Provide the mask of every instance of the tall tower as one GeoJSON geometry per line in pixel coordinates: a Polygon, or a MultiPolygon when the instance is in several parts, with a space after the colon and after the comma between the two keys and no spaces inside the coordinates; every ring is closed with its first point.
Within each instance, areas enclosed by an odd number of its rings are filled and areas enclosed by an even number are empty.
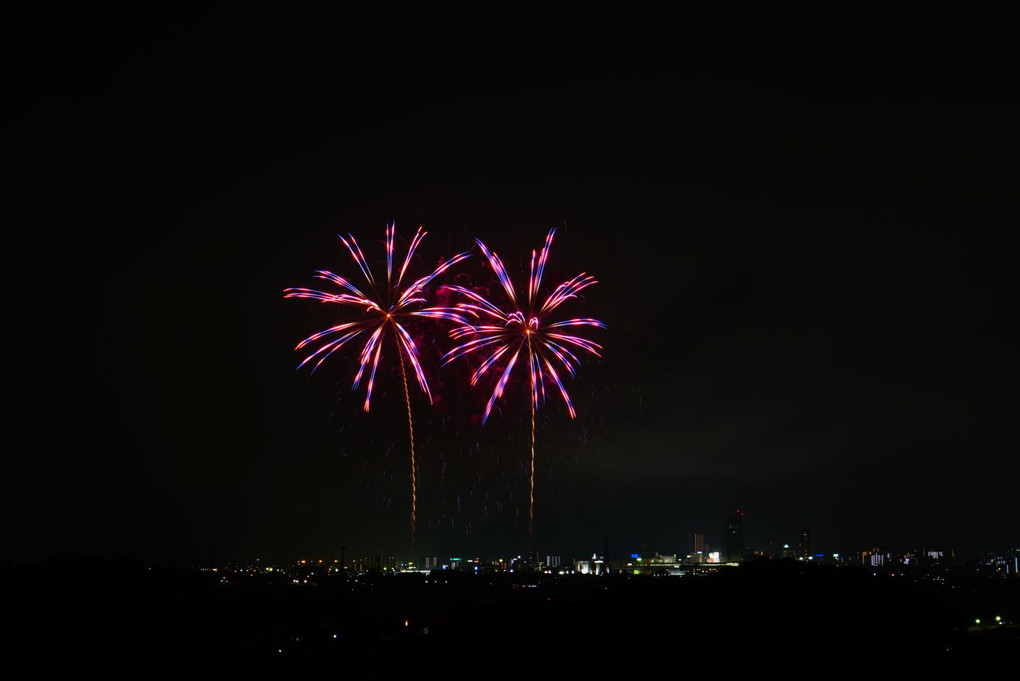
{"type": "Polygon", "coordinates": [[[696,529],[689,536],[688,559],[694,563],[699,564],[708,560],[704,538],[704,534],[696,529]]]}
{"type": "Polygon", "coordinates": [[[690,536],[690,550],[692,554],[705,553],[704,533],[697,531],[693,531],[690,536]]]}
{"type": "Polygon", "coordinates": [[[813,557],[815,552],[813,536],[811,530],[801,530],[798,534],[798,557],[802,560],[807,560],[813,557]]]}
{"type": "Polygon", "coordinates": [[[735,512],[724,514],[723,519],[723,554],[722,559],[728,562],[738,562],[742,560],[745,552],[744,537],[744,512],[738,508],[735,512]]]}

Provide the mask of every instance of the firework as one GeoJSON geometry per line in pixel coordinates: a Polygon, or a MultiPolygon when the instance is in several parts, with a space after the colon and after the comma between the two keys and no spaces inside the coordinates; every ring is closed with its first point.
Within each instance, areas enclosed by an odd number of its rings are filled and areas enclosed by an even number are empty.
{"type": "Polygon", "coordinates": [[[590,318],[577,318],[555,321],[549,319],[558,308],[597,282],[593,276],[582,273],[560,284],[544,299],[540,298],[541,283],[555,232],[551,229],[540,252],[532,251],[527,292],[519,296],[500,258],[480,240],[476,242],[507,295],[509,306],[504,309],[473,290],[457,285],[445,286],[465,298],[456,307],[466,321],[458,321],[450,336],[461,343],[443,357],[444,365],[462,356],[478,354],[483,358],[471,377],[471,385],[476,385],[492,371],[499,374],[481,419],[484,426],[496,403],[504,393],[514,368],[522,358],[528,364],[531,408],[531,451],[529,537],[533,529],[534,485],[535,411],[545,401],[547,384],[555,385],[573,419],[577,414],[562,379],[562,370],[574,377],[582,353],[600,357],[601,345],[569,331],[577,327],[607,328],[603,322],[590,318]]]}
{"type": "Polygon", "coordinates": [[[385,337],[392,332],[401,369],[408,419],[411,453],[412,501],[411,521],[413,545],[414,537],[417,485],[413,430],[405,360],[411,365],[421,390],[432,403],[432,395],[419,359],[418,348],[402,322],[409,317],[422,317],[464,323],[465,319],[455,308],[423,307],[426,302],[424,289],[434,279],[470,255],[466,251],[447,260],[426,276],[416,279],[405,287],[403,282],[414,253],[427,233],[420,226],[409,246],[402,264],[394,277],[394,256],[395,222],[386,227],[386,279],[384,284],[376,280],[359,245],[352,235],[339,237],[358,267],[371,291],[365,294],[350,280],[327,270],[316,270],[315,277],[335,285],[336,290],[332,291],[295,287],[284,289],[284,298],[308,299],[342,306],[351,313],[347,318],[302,340],[294,349],[310,351],[297,368],[312,365],[312,373],[329,357],[355,339],[364,339],[359,356],[359,364],[351,388],[356,391],[367,375],[367,382],[363,409],[368,413],[385,337]]]}

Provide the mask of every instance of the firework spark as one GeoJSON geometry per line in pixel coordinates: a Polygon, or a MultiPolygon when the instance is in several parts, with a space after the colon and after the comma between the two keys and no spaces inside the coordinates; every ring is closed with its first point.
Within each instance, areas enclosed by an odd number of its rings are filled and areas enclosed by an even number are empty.
{"type": "Polygon", "coordinates": [[[574,376],[580,361],[578,354],[585,353],[600,357],[601,345],[568,331],[575,327],[607,328],[603,322],[590,318],[578,318],[549,322],[548,318],[562,305],[586,288],[597,283],[593,276],[582,273],[562,283],[546,298],[540,299],[540,289],[555,230],[551,229],[540,252],[532,251],[530,273],[526,295],[519,297],[503,263],[495,252],[489,250],[480,239],[476,242],[505,291],[511,305],[504,309],[471,289],[456,285],[445,286],[467,299],[456,306],[466,321],[457,323],[451,332],[451,338],[462,342],[443,357],[444,365],[460,357],[480,353],[484,358],[470,378],[471,385],[477,385],[493,367],[501,366],[502,370],[486,405],[482,419],[483,426],[505,389],[514,368],[525,352],[529,370],[531,401],[531,452],[529,537],[533,528],[534,484],[535,411],[545,400],[547,382],[556,386],[572,418],[576,417],[576,412],[557,367],[574,376]]]}
{"type": "Polygon", "coordinates": [[[338,287],[337,292],[297,287],[284,289],[284,298],[307,299],[344,306],[360,313],[307,337],[296,346],[295,350],[311,349],[299,365],[298,369],[312,363],[312,373],[328,358],[357,337],[365,339],[360,351],[358,368],[351,388],[356,391],[367,374],[367,382],[363,409],[368,413],[385,336],[392,329],[402,374],[408,418],[411,452],[412,501],[412,545],[414,537],[417,485],[413,430],[405,358],[412,367],[421,390],[432,403],[432,396],[420,360],[417,346],[401,321],[412,316],[447,320],[462,324],[466,321],[456,309],[439,307],[422,307],[426,302],[424,288],[451,267],[469,256],[467,252],[460,253],[444,262],[428,275],[417,279],[404,288],[403,281],[414,254],[427,233],[420,226],[411,242],[406,255],[394,279],[394,256],[395,222],[386,226],[386,280],[384,285],[376,281],[362,251],[353,235],[338,236],[351,255],[371,290],[371,295],[364,293],[348,279],[326,270],[317,270],[314,276],[338,287]]]}

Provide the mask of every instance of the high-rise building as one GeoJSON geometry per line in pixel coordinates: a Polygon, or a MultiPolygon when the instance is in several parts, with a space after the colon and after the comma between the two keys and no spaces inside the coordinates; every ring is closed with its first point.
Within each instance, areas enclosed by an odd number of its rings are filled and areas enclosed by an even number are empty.
{"type": "Polygon", "coordinates": [[[797,557],[802,560],[808,560],[814,556],[814,540],[811,530],[801,530],[798,534],[797,557]]]}
{"type": "Polygon", "coordinates": [[[695,563],[700,563],[706,561],[706,548],[704,540],[704,533],[697,531],[690,533],[689,550],[689,559],[695,563]]]}
{"type": "Polygon", "coordinates": [[[735,512],[724,514],[723,541],[723,559],[729,562],[738,562],[743,559],[745,550],[744,539],[744,512],[738,508],[735,512]]]}
{"type": "Polygon", "coordinates": [[[694,531],[690,536],[690,549],[692,553],[702,553],[705,551],[704,534],[701,532],[694,531]]]}

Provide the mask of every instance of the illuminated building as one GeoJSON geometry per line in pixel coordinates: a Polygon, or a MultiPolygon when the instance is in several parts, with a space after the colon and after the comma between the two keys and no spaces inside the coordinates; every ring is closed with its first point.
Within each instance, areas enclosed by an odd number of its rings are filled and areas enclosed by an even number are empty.
{"type": "Polygon", "coordinates": [[[606,566],[603,557],[593,554],[590,560],[574,560],[574,571],[579,574],[602,575],[606,573],[606,566]]]}
{"type": "Polygon", "coordinates": [[[882,567],[887,563],[886,554],[879,548],[874,548],[869,551],[861,551],[861,564],[870,567],[882,567]]]}

